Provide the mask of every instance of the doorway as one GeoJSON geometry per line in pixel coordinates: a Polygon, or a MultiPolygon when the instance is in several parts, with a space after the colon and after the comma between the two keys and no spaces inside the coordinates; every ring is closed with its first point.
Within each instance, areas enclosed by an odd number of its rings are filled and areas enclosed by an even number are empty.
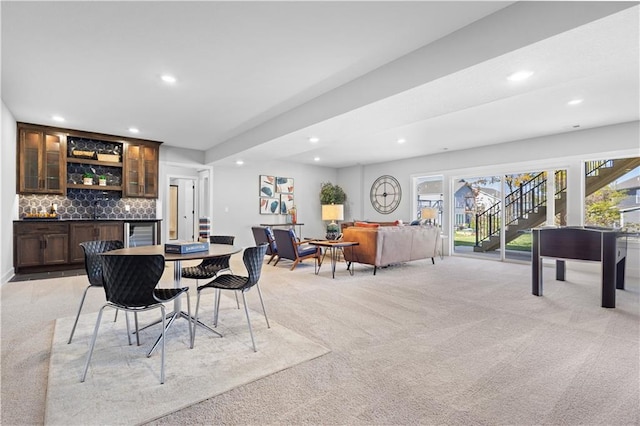
{"type": "Polygon", "coordinates": [[[170,185],[169,190],[169,240],[178,240],[178,228],[179,216],[178,209],[179,187],[176,185],[170,185]]]}
{"type": "Polygon", "coordinates": [[[169,240],[191,241],[195,241],[195,228],[196,220],[195,216],[196,208],[196,196],[195,192],[196,180],[189,178],[171,178],[169,189],[169,240]]]}

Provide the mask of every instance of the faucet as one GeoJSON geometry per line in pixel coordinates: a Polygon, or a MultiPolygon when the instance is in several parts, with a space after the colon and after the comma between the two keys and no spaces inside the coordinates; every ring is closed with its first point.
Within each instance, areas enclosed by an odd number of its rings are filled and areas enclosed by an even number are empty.
{"type": "Polygon", "coordinates": [[[106,193],[103,193],[103,195],[95,198],[94,200],[93,207],[93,220],[97,220],[98,216],[98,212],[99,202],[102,201],[106,201],[109,199],[106,195],[106,193]]]}
{"type": "Polygon", "coordinates": [[[100,200],[99,199],[95,199],[93,205],[93,220],[97,220],[98,214],[97,216],[98,205],[100,200]]]}

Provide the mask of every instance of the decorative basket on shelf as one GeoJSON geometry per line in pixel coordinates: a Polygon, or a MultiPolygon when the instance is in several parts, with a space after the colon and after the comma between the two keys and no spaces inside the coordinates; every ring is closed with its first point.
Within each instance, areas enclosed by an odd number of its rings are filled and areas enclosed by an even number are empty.
{"type": "Polygon", "coordinates": [[[96,158],[100,161],[107,162],[112,162],[116,163],[120,161],[119,155],[117,154],[108,154],[98,153],[96,158]]]}
{"type": "Polygon", "coordinates": [[[96,157],[96,152],[94,151],[84,150],[72,149],[71,152],[71,156],[75,158],[91,159],[95,159],[96,157]]]}

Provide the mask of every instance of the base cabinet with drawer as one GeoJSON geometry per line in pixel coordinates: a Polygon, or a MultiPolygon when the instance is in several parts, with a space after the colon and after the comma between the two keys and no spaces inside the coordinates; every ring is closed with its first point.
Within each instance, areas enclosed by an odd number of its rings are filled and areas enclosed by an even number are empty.
{"type": "Polygon", "coordinates": [[[123,227],[123,222],[119,221],[106,221],[102,222],[96,222],[84,223],[82,222],[69,224],[70,248],[70,263],[84,263],[84,253],[79,244],[82,242],[96,240],[116,240],[123,241],[124,234],[123,227]]]}
{"type": "Polygon", "coordinates": [[[14,224],[14,266],[17,272],[25,268],[42,267],[56,265],[66,265],[69,261],[68,250],[69,246],[68,229],[67,224],[39,222],[35,223],[14,224]]]}
{"type": "Polygon", "coordinates": [[[43,220],[17,220],[13,222],[14,266],[15,273],[34,273],[56,271],[82,268],[84,263],[84,252],[79,244],[86,241],[101,240],[116,240],[125,242],[125,221],[127,225],[128,238],[134,237],[135,244],[140,244],[149,230],[150,244],[159,244],[160,220],[156,219],[135,219],[133,220],[57,220],[53,221],[43,220]]]}

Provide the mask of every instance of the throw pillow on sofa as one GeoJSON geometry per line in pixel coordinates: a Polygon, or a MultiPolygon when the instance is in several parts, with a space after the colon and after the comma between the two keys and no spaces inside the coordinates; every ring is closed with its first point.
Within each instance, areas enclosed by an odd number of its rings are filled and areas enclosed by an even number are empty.
{"type": "Polygon", "coordinates": [[[358,222],[355,222],[354,226],[356,227],[369,228],[378,228],[380,225],[377,223],[358,222]]]}

